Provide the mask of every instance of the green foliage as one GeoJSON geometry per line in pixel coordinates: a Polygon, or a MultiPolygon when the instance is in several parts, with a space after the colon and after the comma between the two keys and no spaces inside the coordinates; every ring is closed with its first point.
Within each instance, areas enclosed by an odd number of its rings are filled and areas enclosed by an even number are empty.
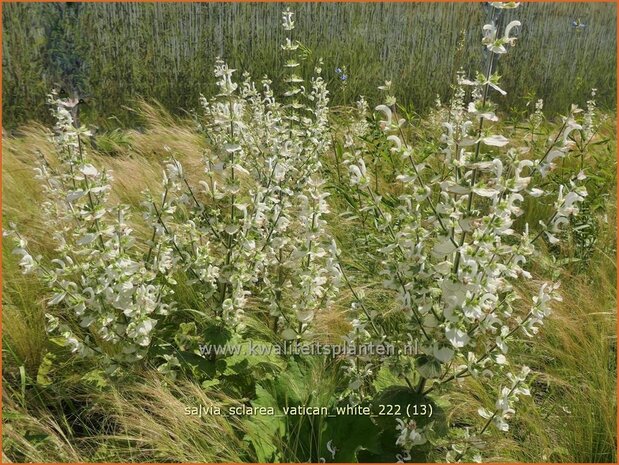
{"type": "MultiPolygon", "coordinates": [[[[338,415],[327,419],[327,426],[324,435],[328,440],[323,441],[323,449],[321,452],[321,457],[328,457],[332,461],[340,463],[345,463],[364,462],[361,458],[364,453],[380,453],[379,435],[377,435],[376,426],[372,421],[369,416],[363,415],[338,415]],[[328,441],[335,445],[335,455],[328,450],[327,445],[328,441]]],[[[366,406],[364,403],[360,406],[366,406]]]]}
{"type": "MultiPolygon", "coordinates": [[[[31,118],[47,120],[49,114],[43,102],[50,86],[59,82],[69,94],[77,89],[86,99],[84,118],[103,127],[117,126],[118,121],[105,119],[113,113],[124,124],[135,124],[135,115],[126,109],[136,96],[155,98],[177,113],[194,108],[200,93],[208,93],[215,88],[210,71],[217,56],[224,57],[231,66],[251,72],[257,78],[267,74],[278,82],[281,60],[278,50],[283,38],[279,25],[281,4],[197,3],[174,4],[98,3],[7,4],[3,10],[3,110],[5,127],[14,127],[31,118]]],[[[392,78],[398,91],[398,101],[414,105],[418,112],[431,107],[437,94],[445,101],[458,68],[465,65],[470,72],[482,61],[477,45],[486,11],[481,3],[337,4],[309,3],[294,5],[300,17],[297,32],[314,56],[325,57],[325,78],[336,97],[335,104],[349,103],[360,95],[373,99],[377,96],[376,83],[392,78]],[[346,66],[345,87],[334,69],[346,66]]],[[[584,99],[593,86],[605,90],[598,96],[601,106],[614,108],[616,83],[615,41],[616,33],[616,5],[609,3],[524,4],[518,14],[524,25],[520,46],[501,61],[503,84],[513,91],[500,102],[505,108],[522,109],[526,103],[518,95],[544,97],[549,112],[565,112],[571,102],[584,99]],[[570,23],[580,16],[588,25],[583,31],[575,30],[570,23]]],[[[303,71],[306,78],[312,70],[307,65],[303,71]]]]}

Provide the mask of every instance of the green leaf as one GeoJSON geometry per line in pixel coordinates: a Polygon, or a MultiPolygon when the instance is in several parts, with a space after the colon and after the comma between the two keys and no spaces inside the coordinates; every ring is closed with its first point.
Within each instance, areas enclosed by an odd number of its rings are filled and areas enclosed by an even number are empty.
{"type": "Polygon", "coordinates": [[[41,363],[38,368],[36,381],[39,386],[48,386],[52,384],[52,380],[50,376],[55,358],[53,354],[48,352],[45,355],[41,363]]]}
{"type": "Polygon", "coordinates": [[[210,379],[212,380],[207,380],[203,382],[202,382],[201,386],[203,389],[208,391],[217,386],[221,384],[220,383],[219,379],[210,379]]]}
{"type": "Polygon", "coordinates": [[[423,427],[431,423],[436,434],[440,436],[446,435],[448,431],[446,418],[443,409],[436,404],[431,398],[425,396],[406,386],[391,386],[376,395],[372,403],[372,412],[375,416],[373,421],[384,431],[393,431],[395,435],[397,422],[395,418],[406,418],[408,413],[412,419],[414,419],[419,427],[423,427]]]}
{"type": "Polygon", "coordinates": [[[373,383],[374,388],[379,392],[384,389],[397,383],[401,383],[402,387],[406,383],[393,374],[390,369],[383,364],[379,370],[373,383]]]}
{"type": "MultiPolygon", "coordinates": [[[[276,444],[280,443],[286,431],[285,418],[278,416],[252,416],[246,419],[245,429],[247,432],[244,439],[252,445],[259,463],[270,463],[276,461],[278,450],[276,444]]],[[[252,406],[257,407],[274,407],[277,412],[278,405],[276,400],[269,391],[259,385],[256,385],[256,399],[252,402],[252,406]]]]}
{"type": "Polygon", "coordinates": [[[213,345],[220,345],[222,346],[229,342],[232,337],[232,334],[229,329],[218,325],[209,325],[203,332],[203,337],[206,342],[213,345]]]}
{"type": "Polygon", "coordinates": [[[379,453],[380,449],[377,432],[377,428],[368,415],[338,415],[327,419],[327,427],[322,439],[321,456],[325,458],[328,462],[349,463],[357,461],[357,452],[363,449],[379,453]],[[330,441],[335,450],[335,456],[328,450],[327,445],[330,441]]]}
{"type": "Polygon", "coordinates": [[[185,351],[176,352],[177,357],[183,368],[188,369],[196,376],[205,375],[212,379],[214,378],[217,372],[223,372],[226,367],[226,363],[224,359],[213,360],[209,360],[191,352],[185,351]]]}
{"type": "Polygon", "coordinates": [[[106,388],[109,384],[107,379],[103,370],[95,369],[88,372],[82,376],[81,380],[87,383],[95,386],[100,389],[106,388]]]}
{"type": "Polygon", "coordinates": [[[442,373],[442,369],[440,361],[433,357],[425,355],[422,355],[416,358],[416,366],[418,371],[424,378],[428,379],[440,377],[442,373]]]}

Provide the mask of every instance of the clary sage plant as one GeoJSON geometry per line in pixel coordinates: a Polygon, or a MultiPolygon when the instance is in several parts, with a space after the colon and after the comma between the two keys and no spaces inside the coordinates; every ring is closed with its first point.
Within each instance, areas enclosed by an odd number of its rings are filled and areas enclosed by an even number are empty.
{"type": "MultiPolygon", "coordinates": [[[[584,170],[574,174],[556,189],[543,188],[546,177],[577,144],[587,143],[595,132],[595,102],[592,98],[585,113],[573,105],[559,130],[547,141],[536,141],[543,118],[541,99],[531,117],[529,142],[511,141],[500,132],[499,119],[491,94],[504,94],[496,68],[498,58],[516,44],[515,31],[522,25],[516,20],[503,25],[504,10],[518,7],[518,3],[492,3],[492,20],[483,27],[482,43],[487,51],[486,69],[470,79],[459,73],[456,90],[449,105],[436,108],[443,129],[440,152],[421,160],[413,143],[407,139],[406,120],[398,117],[395,99],[389,94],[391,82],[384,83],[385,103],[375,107],[383,133],[393,155],[404,162],[405,168],[397,176],[401,194],[394,209],[377,191],[366,159],[368,127],[352,126],[346,155],[352,188],[358,192],[373,221],[373,238],[379,238],[379,252],[382,256],[383,287],[392,292],[403,318],[398,326],[385,332],[377,322],[377,312],[366,307],[361,291],[354,294],[351,340],[384,341],[401,346],[389,362],[391,370],[404,378],[424,402],[471,376],[498,387],[496,403],[479,409],[480,427],[467,429],[465,436],[450,444],[447,461],[480,460],[484,434],[491,425],[505,432],[519,396],[531,395],[526,383],[529,367],[517,367],[509,358],[509,345],[515,336],[534,337],[550,312],[552,300],[560,300],[559,282],[542,282],[533,296],[524,295],[517,283],[534,279],[526,267],[536,250],[536,243],[545,238],[550,244],[558,243],[587,195],[584,170]],[[537,204],[552,206],[548,219],[532,225],[520,219],[525,204],[537,204]],[[412,366],[401,354],[412,341],[420,348],[412,366]],[[527,313],[514,311],[517,300],[530,302],[527,313]],[[409,377],[416,375],[415,386],[409,377]]],[[[397,444],[409,452],[425,447],[436,436],[435,423],[399,420],[397,444]]],[[[364,399],[363,386],[375,376],[379,360],[351,360],[349,367],[351,398],[358,403],[364,399]]]]}
{"type": "MultiPolygon", "coordinates": [[[[384,290],[394,303],[399,324],[386,326],[380,312],[370,307],[347,270],[327,222],[329,208],[324,161],[341,131],[330,121],[329,98],[318,60],[311,80],[302,79],[299,69],[309,53],[294,37],[294,16],[288,9],[283,14],[285,69],[283,97],[277,99],[269,78],[254,82],[246,73],[237,81],[235,71],[219,59],[215,66],[218,90],[212,98],[202,97],[198,126],[208,144],[200,168],[189,171],[170,150],[159,192],[144,192],[142,215],[150,233],[142,238],[132,230],[131,207],[110,202],[112,174],[92,165],[84,141],[91,136],[85,127],[75,127],[72,104],[51,93],[49,100],[56,122],[53,135],[58,163],[50,164],[43,155],[36,173],[47,199],[41,205],[55,245],[55,258],[48,260],[36,254],[14,224],[4,232],[15,240],[23,272],[36,275],[49,287],[48,331],[78,356],[97,359],[111,375],[120,367],[151,358],[162,372],[174,377],[182,363],[177,356],[181,339],[196,329],[191,315],[211,321],[218,329],[243,336],[249,311],[262,316],[281,340],[310,340],[316,315],[330,309],[343,288],[353,296],[346,342],[389,344],[397,349],[389,357],[344,356],[342,372],[348,382],[340,397],[356,405],[377,400],[371,386],[381,364],[402,380],[402,386],[383,394],[384,399],[407,399],[418,407],[438,408],[435,398],[472,376],[497,389],[496,402],[479,409],[480,423],[456,434],[445,430],[445,417],[397,415],[390,424],[377,424],[396,458],[416,461],[432,448],[443,448],[447,461],[480,460],[486,433],[491,426],[506,432],[519,397],[529,395],[528,369],[510,361],[509,346],[515,336],[534,337],[559,296],[559,282],[535,282],[527,269],[539,241],[558,244],[586,196],[584,169],[565,179],[558,189],[544,188],[544,180],[576,145],[583,150],[597,132],[594,93],[584,112],[574,105],[549,140],[540,140],[543,102],[537,101],[526,139],[511,140],[502,133],[493,95],[504,94],[497,69],[498,59],[516,45],[517,20],[503,25],[505,10],[518,7],[518,3],[492,3],[492,19],[482,28],[487,67],[472,78],[460,71],[451,102],[438,106],[433,117],[442,127],[437,153],[421,156],[410,137],[409,120],[400,117],[390,81],[381,86],[386,99],[371,112],[369,103],[361,98],[343,136],[344,151],[336,166],[349,174],[337,180],[360,202],[354,214],[363,219],[363,228],[354,232],[376,246],[384,290]],[[398,196],[386,198],[379,189],[373,151],[376,137],[385,144],[402,169],[397,174],[398,196]],[[525,206],[537,203],[553,207],[549,217],[536,225],[522,219],[525,206]],[[175,294],[181,280],[192,289],[200,308],[181,309],[175,294]],[[163,337],[171,323],[182,329],[172,339],[163,337]],[[405,355],[404,345],[418,344],[418,352],[405,355]],[[533,296],[522,290],[537,287],[533,296]]],[[[329,441],[333,455],[339,444],[329,441]]]]}

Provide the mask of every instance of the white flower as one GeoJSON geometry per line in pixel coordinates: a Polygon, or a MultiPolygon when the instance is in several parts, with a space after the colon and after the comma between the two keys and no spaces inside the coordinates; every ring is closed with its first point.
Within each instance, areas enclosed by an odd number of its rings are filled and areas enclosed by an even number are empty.
{"type": "Polygon", "coordinates": [[[493,24],[487,24],[483,26],[483,30],[484,36],[482,42],[491,52],[498,54],[503,54],[507,52],[505,45],[507,44],[511,46],[515,45],[516,38],[510,35],[513,29],[522,25],[519,21],[513,20],[506,27],[504,36],[500,38],[497,38],[497,27],[493,24]]]}
{"type": "Polygon", "coordinates": [[[28,274],[35,270],[37,265],[34,259],[28,252],[25,248],[21,247],[16,247],[12,252],[13,254],[21,256],[19,263],[23,274],[28,274]]]}
{"type": "Polygon", "coordinates": [[[423,428],[418,429],[415,420],[403,420],[399,418],[396,418],[396,430],[400,432],[395,444],[401,446],[404,450],[409,451],[415,446],[424,444],[427,442],[427,438],[423,434],[423,428]]]}
{"type": "Polygon", "coordinates": [[[83,175],[91,178],[96,177],[99,173],[97,169],[91,164],[85,164],[80,170],[83,175]]]}
{"type": "Polygon", "coordinates": [[[77,189],[79,190],[69,191],[66,197],[67,202],[72,203],[84,196],[86,193],[86,191],[81,189],[77,189]]]}
{"type": "Polygon", "coordinates": [[[357,164],[351,164],[349,167],[351,184],[355,185],[359,185],[360,187],[364,187],[367,183],[366,175],[367,171],[366,166],[363,159],[359,159],[357,164]]]}
{"type": "Polygon", "coordinates": [[[454,351],[447,346],[439,347],[435,344],[433,348],[433,356],[441,362],[444,363],[448,363],[452,359],[454,355],[454,351]]]}
{"type": "MultiPolygon", "coordinates": [[[[393,81],[386,81],[385,80],[384,85],[378,87],[379,90],[387,91],[391,90],[392,82],[393,81]]],[[[378,109],[377,110],[378,112],[378,109]]]]}
{"type": "Polygon", "coordinates": [[[66,296],[66,292],[59,292],[55,294],[48,302],[49,305],[56,305],[60,303],[66,296]]]}
{"type": "Polygon", "coordinates": [[[282,12],[282,25],[284,29],[284,30],[289,31],[293,30],[295,26],[294,19],[294,13],[289,9],[287,9],[282,12]]]}
{"type": "Polygon", "coordinates": [[[391,109],[388,106],[384,105],[380,105],[375,108],[376,111],[383,113],[386,119],[381,122],[382,123],[384,128],[390,128],[392,124],[392,120],[393,118],[391,109]]]}
{"type": "Polygon", "coordinates": [[[97,234],[95,233],[88,233],[86,234],[85,234],[76,241],[77,246],[78,245],[87,245],[91,243],[97,238],[97,234]]]}
{"type": "Polygon", "coordinates": [[[491,136],[483,137],[482,142],[485,144],[491,146],[502,147],[509,143],[508,139],[501,135],[493,135],[491,136]]]}
{"type": "Polygon", "coordinates": [[[328,441],[326,446],[328,451],[331,453],[333,460],[335,457],[336,453],[338,449],[333,445],[333,441],[331,440],[329,441],[328,441]]]}
{"type": "Polygon", "coordinates": [[[466,332],[454,327],[447,327],[445,334],[449,342],[456,348],[461,348],[467,345],[470,340],[470,338],[466,332]]]}
{"type": "Polygon", "coordinates": [[[452,242],[451,238],[447,237],[444,237],[439,239],[439,240],[432,249],[432,253],[438,257],[446,256],[452,253],[456,250],[456,246],[452,242]]]}

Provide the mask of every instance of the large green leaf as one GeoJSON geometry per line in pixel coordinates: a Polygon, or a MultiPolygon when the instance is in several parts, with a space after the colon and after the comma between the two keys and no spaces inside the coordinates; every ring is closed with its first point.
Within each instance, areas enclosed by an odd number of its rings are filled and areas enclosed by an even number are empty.
{"type": "MultiPolygon", "coordinates": [[[[251,444],[256,454],[257,462],[268,463],[272,463],[278,459],[278,449],[277,445],[285,435],[286,427],[285,420],[280,416],[259,415],[249,417],[245,424],[246,433],[245,440],[251,444]]],[[[257,407],[273,407],[277,409],[277,401],[268,390],[259,385],[256,385],[256,398],[252,402],[252,406],[257,407]]]]}
{"type": "Polygon", "coordinates": [[[321,446],[321,457],[323,457],[329,462],[349,463],[357,461],[357,452],[363,449],[378,453],[380,450],[377,432],[377,426],[372,422],[370,417],[366,415],[337,415],[327,419],[327,426],[321,446]],[[335,457],[328,449],[326,444],[330,444],[335,451],[335,457]]]}
{"type": "Polygon", "coordinates": [[[434,431],[440,436],[447,434],[447,424],[444,412],[430,397],[425,396],[406,386],[390,386],[376,395],[372,403],[372,411],[374,415],[374,422],[383,430],[395,430],[397,423],[396,418],[407,418],[407,415],[414,419],[419,427],[423,427],[433,422],[434,424],[434,431]]]}

